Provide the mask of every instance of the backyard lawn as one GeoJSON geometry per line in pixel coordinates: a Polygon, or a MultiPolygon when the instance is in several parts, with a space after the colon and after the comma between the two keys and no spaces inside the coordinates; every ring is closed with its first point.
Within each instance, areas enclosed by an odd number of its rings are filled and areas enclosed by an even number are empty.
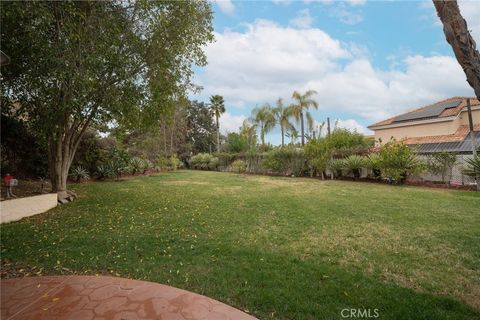
{"type": "Polygon", "coordinates": [[[341,309],[365,309],[378,310],[379,319],[480,319],[480,193],[382,185],[352,182],[242,175],[201,171],[179,171],[148,177],[140,177],[118,181],[80,184],[71,186],[81,195],[78,200],[40,215],[1,226],[1,252],[3,265],[45,274],[67,274],[71,273],[108,274],[163,283],[209,296],[248,312],[260,318],[297,319],[341,319],[341,309]]]}

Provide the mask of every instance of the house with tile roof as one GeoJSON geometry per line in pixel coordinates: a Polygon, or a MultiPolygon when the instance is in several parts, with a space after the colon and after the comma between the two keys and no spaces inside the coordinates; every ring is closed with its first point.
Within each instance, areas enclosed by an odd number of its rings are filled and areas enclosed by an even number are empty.
{"type": "Polygon", "coordinates": [[[376,123],[367,127],[376,133],[374,134],[377,145],[381,145],[387,142],[392,138],[398,141],[402,141],[411,146],[415,147],[418,153],[425,154],[444,151],[453,152],[459,154],[467,154],[472,152],[472,146],[467,109],[467,101],[469,98],[472,112],[472,116],[477,144],[480,144],[480,102],[477,98],[459,97],[452,97],[408,112],[376,123]]]}

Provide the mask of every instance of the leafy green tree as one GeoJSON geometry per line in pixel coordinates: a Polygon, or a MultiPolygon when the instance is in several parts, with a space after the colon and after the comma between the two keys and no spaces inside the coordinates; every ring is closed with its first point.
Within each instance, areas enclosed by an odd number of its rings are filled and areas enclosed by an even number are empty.
{"type": "Polygon", "coordinates": [[[260,135],[262,146],[262,148],[265,148],[265,134],[269,132],[274,128],[275,124],[275,118],[273,110],[271,106],[268,103],[260,107],[257,107],[252,110],[252,114],[251,121],[257,125],[260,130],[260,135]]]}
{"type": "Polygon", "coordinates": [[[401,183],[405,181],[409,175],[418,173],[424,170],[424,165],[420,159],[415,155],[415,151],[404,143],[391,140],[382,147],[379,153],[378,165],[380,169],[382,177],[390,180],[396,183],[401,183]]]}
{"type": "Polygon", "coordinates": [[[8,108],[10,113],[27,119],[35,132],[48,142],[49,168],[53,190],[57,192],[60,199],[68,196],[66,184],[69,170],[79,144],[88,127],[108,123],[129,127],[157,125],[162,118],[170,115],[176,102],[194,87],[191,81],[193,63],[202,66],[206,64],[206,57],[203,51],[204,46],[213,40],[212,17],[211,5],[206,1],[116,1],[0,2],[2,51],[7,52],[11,58],[11,63],[2,69],[2,107],[8,108]]]}
{"type": "Polygon", "coordinates": [[[226,142],[227,152],[236,153],[244,152],[248,150],[249,148],[248,142],[246,137],[238,133],[230,133],[227,135],[226,142]]]}
{"type": "Polygon", "coordinates": [[[446,182],[446,178],[448,175],[448,184],[450,182],[452,175],[453,168],[457,161],[457,156],[453,153],[447,152],[443,151],[445,152],[440,152],[432,154],[429,159],[428,168],[432,173],[436,174],[440,174],[442,177],[442,182],[444,183],[446,182]]]}
{"type": "Polygon", "coordinates": [[[276,107],[273,110],[276,122],[280,127],[281,131],[281,139],[282,147],[285,145],[284,140],[285,133],[289,130],[290,130],[294,127],[292,123],[291,124],[290,119],[293,115],[293,111],[291,107],[286,107],[283,102],[283,98],[279,98],[276,103],[276,107]]]}
{"type": "Polygon", "coordinates": [[[210,107],[212,112],[215,117],[216,128],[217,140],[217,152],[220,152],[220,137],[219,120],[220,116],[226,111],[223,97],[219,95],[214,95],[210,97],[210,107]]]}
{"type": "Polygon", "coordinates": [[[187,126],[186,141],[190,146],[191,151],[195,154],[200,153],[211,152],[213,147],[215,147],[215,142],[214,133],[217,129],[216,124],[213,120],[211,111],[208,105],[202,102],[193,101],[188,104],[186,111],[187,126]]]}
{"type": "Polygon", "coordinates": [[[318,109],[318,103],[311,97],[317,93],[313,90],[309,90],[302,94],[297,91],[293,91],[292,97],[295,101],[292,105],[292,113],[296,120],[300,122],[301,128],[301,143],[303,147],[305,144],[305,126],[304,119],[306,116],[308,127],[313,128],[313,118],[310,112],[306,111],[310,108],[318,109]]]}
{"type": "Polygon", "coordinates": [[[257,144],[257,138],[256,125],[251,123],[247,118],[243,123],[241,128],[240,129],[240,135],[246,139],[248,145],[248,149],[251,150],[255,148],[257,144]]]}

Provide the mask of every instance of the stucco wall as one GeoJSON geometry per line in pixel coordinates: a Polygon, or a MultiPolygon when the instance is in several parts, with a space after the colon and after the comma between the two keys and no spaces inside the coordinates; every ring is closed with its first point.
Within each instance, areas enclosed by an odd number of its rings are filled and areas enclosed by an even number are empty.
{"type": "Polygon", "coordinates": [[[51,193],[42,195],[2,201],[0,203],[0,223],[4,223],[19,220],[23,218],[45,212],[46,211],[57,206],[57,193],[51,193]]]}
{"type": "MultiPolygon", "coordinates": [[[[413,125],[384,129],[375,129],[375,141],[382,140],[382,144],[388,142],[392,136],[397,140],[410,137],[417,137],[441,135],[445,135],[454,134],[460,125],[468,125],[468,117],[467,112],[462,112],[459,116],[452,121],[439,122],[413,125]]],[[[474,124],[480,124],[480,110],[472,110],[472,116],[474,124]]]]}

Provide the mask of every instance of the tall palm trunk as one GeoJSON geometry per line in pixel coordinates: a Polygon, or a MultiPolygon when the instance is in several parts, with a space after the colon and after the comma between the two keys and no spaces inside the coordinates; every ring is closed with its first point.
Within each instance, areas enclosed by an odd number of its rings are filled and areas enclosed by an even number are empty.
{"type": "Polygon", "coordinates": [[[281,142],[283,148],[284,146],[284,129],[283,125],[280,125],[281,129],[281,139],[282,137],[281,142]]]}
{"type": "Polygon", "coordinates": [[[304,135],[305,137],[304,132],[304,118],[303,111],[300,112],[301,124],[301,143],[303,147],[305,143],[304,135]]]}
{"type": "Polygon", "coordinates": [[[217,142],[217,152],[220,153],[220,141],[219,124],[219,117],[218,113],[215,114],[216,120],[217,142]]]}

